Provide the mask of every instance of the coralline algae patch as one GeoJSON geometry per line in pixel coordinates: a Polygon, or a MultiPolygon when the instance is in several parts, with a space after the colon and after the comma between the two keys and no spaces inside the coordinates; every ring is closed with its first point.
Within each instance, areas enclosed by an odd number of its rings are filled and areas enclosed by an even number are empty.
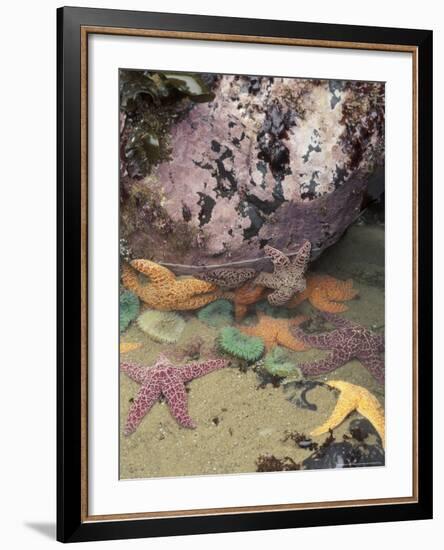
{"type": "MultiPolygon", "coordinates": [[[[255,77],[234,75],[214,75],[210,85],[215,100],[195,103],[168,128],[170,153],[148,174],[122,175],[122,235],[134,257],[147,257],[148,252],[153,260],[185,265],[221,265],[260,257],[264,243],[287,252],[295,252],[306,238],[310,241],[317,254],[338,240],[360,211],[369,175],[384,164],[384,83],[255,77]]],[[[132,118],[126,116],[124,125],[132,118]]]]}

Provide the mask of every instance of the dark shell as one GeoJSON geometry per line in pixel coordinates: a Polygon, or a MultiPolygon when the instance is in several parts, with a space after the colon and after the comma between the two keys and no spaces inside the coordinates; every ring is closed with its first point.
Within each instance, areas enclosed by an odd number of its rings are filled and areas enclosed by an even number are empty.
{"type": "Polygon", "coordinates": [[[302,462],[304,469],[315,469],[361,467],[372,466],[383,466],[385,463],[385,457],[383,449],[377,445],[363,445],[355,446],[348,442],[342,442],[338,443],[333,443],[324,450],[315,452],[302,462]]]}

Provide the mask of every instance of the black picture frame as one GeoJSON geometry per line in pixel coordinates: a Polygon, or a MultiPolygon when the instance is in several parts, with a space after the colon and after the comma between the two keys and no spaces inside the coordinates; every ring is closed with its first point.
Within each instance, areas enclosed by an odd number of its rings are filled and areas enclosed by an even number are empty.
{"type": "Polygon", "coordinates": [[[58,141],[57,158],[58,198],[57,202],[58,224],[58,306],[57,341],[58,345],[57,396],[58,407],[57,420],[57,540],[68,542],[287,528],[329,525],[427,519],[432,517],[432,178],[432,32],[427,30],[356,26],[159,13],[68,7],[57,9],[57,45],[58,141]],[[415,502],[392,503],[292,510],[260,511],[247,513],[199,514],[180,517],[124,518],[120,519],[88,518],[82,501],[82,489],[86,482],[82,464],[82,440],[85,436],[82,412],[85,397],[81,382],[82,342],[86,337],[82,329],[82,311],[87,305],[82,297],[82,269],[87,271],[87,265],[82,265],[82,164],[81,31],[83,27],[99,27],[129,29],[143,29],[189,33],[227,34],[241,36],[267,37],[329,43],[372,44],[390,50],[390,46],[404,46],[416,51],[417,108],[416,161],[417,190],[417,301],[416,314],[418,371],[417,378],[417,474],[418,489],[415,502]]]}

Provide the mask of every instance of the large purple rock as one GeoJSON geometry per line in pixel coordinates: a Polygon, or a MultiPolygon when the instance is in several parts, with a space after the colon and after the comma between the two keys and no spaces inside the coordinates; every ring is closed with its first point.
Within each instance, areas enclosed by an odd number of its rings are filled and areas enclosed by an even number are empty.
{"type": "Polygon", "coordinates": [[[313,258],[336,241],[359,214],[366,191],[369,176],[384,163],[384,84],[378,83],[222,76],[214,84],[215,101],[195,105],[182,121],[173,126],[170,137],[171,160],[160,164],[150,176],[138,182],[126,178],[123,182],[122,234],[133,256],[149,258],[169,266],[178,273],[195,273],[209,267],[230,265],[254,267],[259,270],[267,266],[262,249],[267,243],[291,256],[306,239],[312,242],[313,258]]]}

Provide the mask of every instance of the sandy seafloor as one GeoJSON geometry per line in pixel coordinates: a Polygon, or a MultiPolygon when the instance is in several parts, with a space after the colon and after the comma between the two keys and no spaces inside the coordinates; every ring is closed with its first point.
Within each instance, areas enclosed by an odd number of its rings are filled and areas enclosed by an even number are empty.
{"type": "MultiPolygon", "coordinates": [[[[243,373],[237,368],[225,368],[190,382],[188,394],[189,413],[197,425],[195,430],[180,427],[171,415],[165,402],[157,402],[143,420],[134,434],[125,438],[123,431],[131,399],[136,396],[139,386],[122,373],[120,377],[120,479],[256,472],[259,455],[273,455],[279,458],[289,457],[299,464],[313,452],[300,448],[291,440],[284,441],[286,432],[297,432],[306,434],[327,420],[336,403],[337,393],[319,385],[307,393],[307,400],[317,406],[316,411],[298,407],[288,400],[290,393],[281,386],[276,388],[269,384],[264,388],[259,388],[260,380],[252,368],[243,373]]],[[[360,298],[347,302],[349,310],[342,315],[368,327],[384,327],[384,225],[356,225],[351,227],[341,240],[325,252],[320,259],[312,264],[311,270],[329,274],[342,279],[353,278],[355,287],[359,290],[360,298]]],[[[215,356],[211,349],[218,331],[199,321],[192,311],[184,315],[187,322],[178,344],[168,345],[155,343],[133,323],[121,336],[121,342],[142,342],[142,348],[122,356],[121,360],[151,365],[162,350],[174,362],[179,349],[198,334],[207,342],[201,353],[201,359],[215,356]]],[[[356,359],[317,380],[341,379],[365,387],[384,404],[384,389],[356,359]]],[[[309,361],[324,357],[328,352],[313,349],[306,352],[293,352],[296,362],[309,361]]],[[[361,417],[353,412],[334,432],[335,441],[341,441],[352,419],[361,417]]],[[[294,314],[317,312],[307,301],[294,310],[294,314]]],[[[312,439],[320,444],[325,440],[328,433],[312,439]]]]}

